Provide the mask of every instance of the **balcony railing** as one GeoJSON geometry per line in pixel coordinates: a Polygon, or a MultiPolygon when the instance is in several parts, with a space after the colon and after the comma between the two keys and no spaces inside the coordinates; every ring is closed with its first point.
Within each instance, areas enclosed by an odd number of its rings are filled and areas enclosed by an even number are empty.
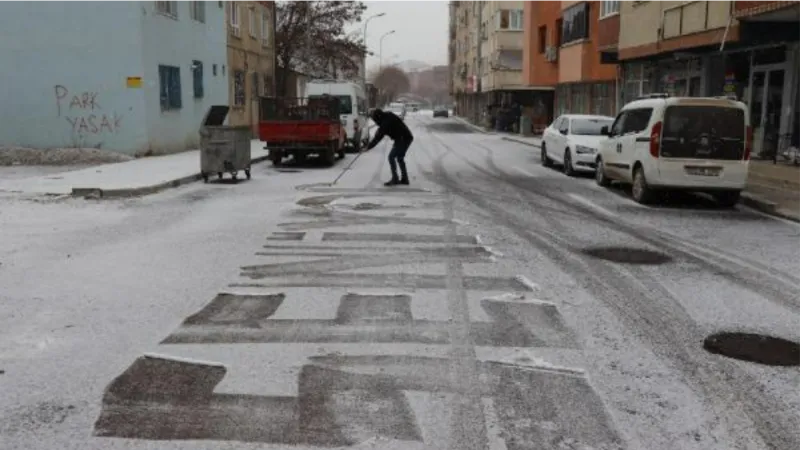
{"type": "Polygon", "coordinates": [[[661,30],[661,39],[668,39],[718,28],[724,25],[729,19],[731,12],[730,2],[691,1],[679,5],[664,9],[662,13],[661,30]]]}

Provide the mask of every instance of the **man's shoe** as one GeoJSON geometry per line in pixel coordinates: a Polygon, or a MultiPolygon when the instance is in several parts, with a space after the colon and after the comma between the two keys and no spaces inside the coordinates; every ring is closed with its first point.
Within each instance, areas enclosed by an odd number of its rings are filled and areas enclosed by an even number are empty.
{"type": "Polygon", "coordinates": [[[403,185],[408,185],[410,184],[408,179],[403,179],[399,181],[398,184],[403,185]]]}
{"type": "Polygon", "coordinates": [[[400,181],[396,180],[397,179],[393,179],[389,181],[385,183],[384,182],[384,186],[392,186],[400,184],[400,181]]]}

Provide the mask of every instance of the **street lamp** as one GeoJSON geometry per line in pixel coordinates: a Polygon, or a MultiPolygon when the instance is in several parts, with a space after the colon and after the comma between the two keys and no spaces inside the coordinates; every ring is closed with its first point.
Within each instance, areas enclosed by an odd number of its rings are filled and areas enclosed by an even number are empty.
{"type": "Polygon", "coordinates": [[[364,23],[363,36],[364,45],[365,49],[365,54],[364,56],[361,70],[362,70],[361,76],[362,80],[362,88],[364,91],[364,95],[366,95],[366,62],[368,53],[366,49],[367,47],[367,26],[370,20],[374,18],[385,16],[385,13],[380,13],[371,16],[366,19],[364,23]]]}
{"type": "Polygon", "coordinates": [[[379,66],[382,71],[383,66],[382,53],[382,51],[383,39],[390,35],[395,33],[396,30],[392,30],[388,32],[381,36],[380,41],[379,54],[380,62],[379,66]]]}

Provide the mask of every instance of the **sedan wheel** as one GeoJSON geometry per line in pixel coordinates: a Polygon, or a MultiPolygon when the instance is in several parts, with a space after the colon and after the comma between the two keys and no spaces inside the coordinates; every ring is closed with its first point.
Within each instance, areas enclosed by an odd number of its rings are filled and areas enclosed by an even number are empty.
{"type": "Polygon", "coordinates": [[[563,161],[564,161],[563,166],[563,170],[566,176],[574,176],[575,172],[571,161],[571,155],[569,149],[567,149],[564,154],[563,161]]]}
{"type": "Polygon", "coordinates": [[[546,167],[550,167],[552,166],[552,162],[548,157],[545,144],[543,143],[541,146],[541,164],[546,167]]]}

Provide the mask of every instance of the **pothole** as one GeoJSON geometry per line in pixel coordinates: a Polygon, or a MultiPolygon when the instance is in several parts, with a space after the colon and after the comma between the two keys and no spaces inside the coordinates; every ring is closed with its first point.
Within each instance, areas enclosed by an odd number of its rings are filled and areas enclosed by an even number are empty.
{"type": "Polygon", "coordinates": [[[621,247],[602,247],[598,248],[592,248],[584,249],[583,252],[588,255],[596,258],[618,263],[628,264],[651,265],[658,265],[670,262],[672,258],[665,254],[649,250],[635,248],[621,247]]]}
{"type": "Polygon", "coordinates": [[[704,340],[703,347],[708,352],[744,361],[773,366],[800,366],[800,344],[785,339],[752,333],[730,332],[722,332],[709,336],[704,340]]]}
{"type": "Polygon", "coordinates": [[[324,195],[320,196],[307,197],[299,200],[296,203],[301,206],[320,206],[329,204],[340,197],[339,195],[324,195]]]}

